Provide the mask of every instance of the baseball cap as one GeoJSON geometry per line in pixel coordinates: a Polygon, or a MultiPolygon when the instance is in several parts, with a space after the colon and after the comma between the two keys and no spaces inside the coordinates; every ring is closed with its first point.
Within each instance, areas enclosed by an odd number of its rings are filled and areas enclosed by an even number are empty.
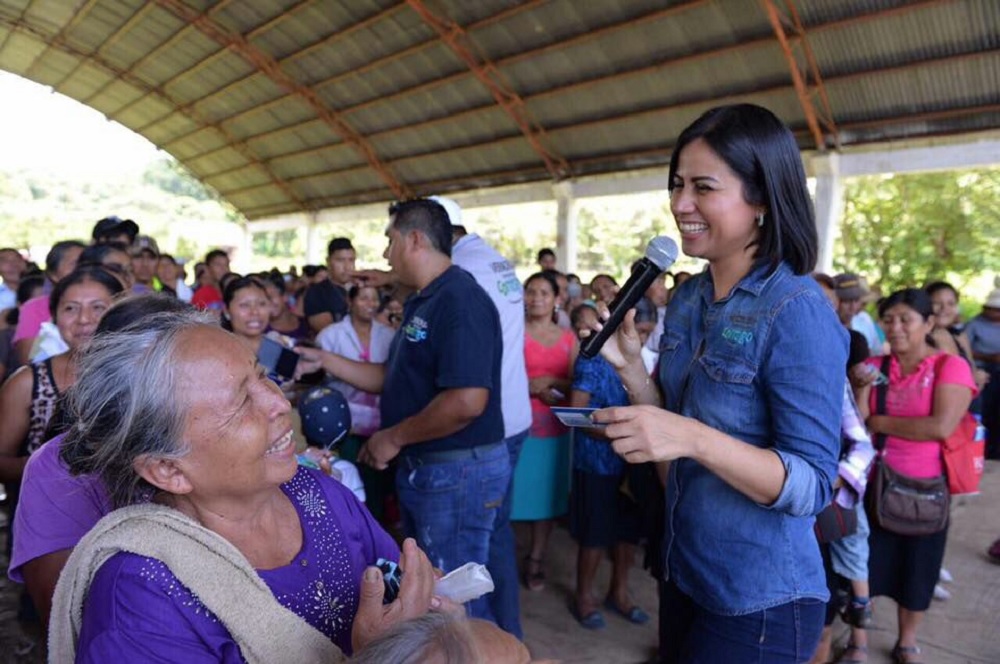
{"type": "Polygon", "coordinates": [[[300,398],[298,408],[301,420],[302,432],[309,444],[326,449],[332,449],[347,436],[351,429],[352,424],[350,411],[345,397],[337,390],[323,386],[308,391],[300,398]]]}
{"type": "Polygon", "coordinates": [[[133,220],[129,219],[123,220],[113,214],[96,222],[92,234],[93,241],[125,233],[132,242],[139,233],[139,226],[133,220]]]}
{"type": "Polygon", "coordinates": [[[159,257],[160,253],[155,239],[147,235],[140,235],[136,237],[131,246],[130,251],[130,256],[139,256],[143,251],[147,251],[151,253],[156,257],[159,257]]]}
{"type": "Polygon", "coordinates": [[[436,202],[446,209],[449,219],[452,227],[465,227],[461,208],[456,201],[450,198],[434,195],[436,196],[429,196],[428,199],[436,202]]]}
{"type": "Polygon", "coordinates": [[[870,293],[863,278],[856,274],[852,273],[843,273],[835,276],[834,280],[836,291],[838,298],[846,300],[857,300],[862,298],[870,293]]]}

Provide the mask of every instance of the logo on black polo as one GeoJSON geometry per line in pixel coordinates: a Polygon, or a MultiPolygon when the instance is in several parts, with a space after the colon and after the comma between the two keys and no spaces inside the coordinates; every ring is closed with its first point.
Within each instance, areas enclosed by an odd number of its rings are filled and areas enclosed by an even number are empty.
{"type": "Polygon", "coordinates": [[[409,322],[402,330],[405,340],[412,342],[421,342],[427,339],[428,331],[428,325],[425,320],[418,316],[413,316],[409,322]]]}

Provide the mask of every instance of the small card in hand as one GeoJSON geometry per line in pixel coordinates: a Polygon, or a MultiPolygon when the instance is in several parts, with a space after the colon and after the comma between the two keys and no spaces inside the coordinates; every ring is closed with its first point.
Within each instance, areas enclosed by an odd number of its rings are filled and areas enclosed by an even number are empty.
{"type": "Polygon", "coordinates": [[[556,417],[567,427],[577,427],[584,428],[605,427],[606,423],[599,423],[591,421],[591,414],[600,409],[590,408],[552,407],[551,410],[556,417]]]}

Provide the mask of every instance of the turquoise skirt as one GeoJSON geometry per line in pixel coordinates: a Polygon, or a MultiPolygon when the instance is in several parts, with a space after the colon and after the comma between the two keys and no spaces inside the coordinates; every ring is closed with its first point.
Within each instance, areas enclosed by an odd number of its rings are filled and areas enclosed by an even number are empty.
{"type": "Polygon", "coordinates": [[[570,457],[571,449],[570,436],[568,432],[558,437],[540,438],[529,437],[525,439],[514,473],[511,520],[531,521],[555,518],[567,513],[570,484],[570,457]]]}

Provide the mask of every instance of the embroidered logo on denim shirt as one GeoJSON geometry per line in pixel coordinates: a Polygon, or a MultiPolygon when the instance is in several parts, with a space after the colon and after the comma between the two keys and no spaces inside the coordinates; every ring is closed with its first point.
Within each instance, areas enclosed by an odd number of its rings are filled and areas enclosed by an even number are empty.
{"type": "Polygon", "coordinates": [[[724,329],[722,334],[723,338],[732,343],[740,345],[745,345],[753,340],[753,334],[751,331],[728,327],[724,329]]]}
{"type": "Polygon", "coordinates": [[[425,320],[418,316],[413,316],[407,325],[403,329],[404,338],[408,341],[413,342],[421,342],[427,339],[428,331],[428,325],[425,320]]]}

